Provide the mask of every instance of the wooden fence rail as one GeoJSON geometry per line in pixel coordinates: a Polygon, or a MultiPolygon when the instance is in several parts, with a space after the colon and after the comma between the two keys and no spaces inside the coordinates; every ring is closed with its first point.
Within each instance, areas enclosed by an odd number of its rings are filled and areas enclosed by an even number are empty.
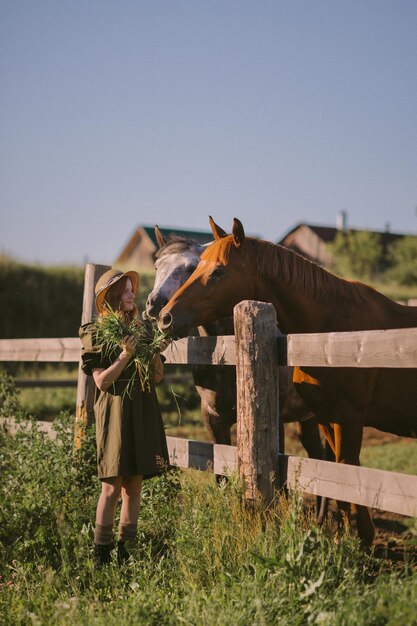
{"type": "MultiPolygon", "coordinates": [[[[312,334],[290,334],[286,336],[275,336],[278,348],[277,365],[283,365],[377,368],[417,368],[417,328],[312,334]]],[[[79,362],[81,345],[78,337],[55,339],[0,339],[0,361],[21,362],[79,362]]],[[[234,336],[219,336],[217,337],[190,337],[173,342],[164,353],[168,364],[190,364],[236,365],[236,349],[234,336]]]]}

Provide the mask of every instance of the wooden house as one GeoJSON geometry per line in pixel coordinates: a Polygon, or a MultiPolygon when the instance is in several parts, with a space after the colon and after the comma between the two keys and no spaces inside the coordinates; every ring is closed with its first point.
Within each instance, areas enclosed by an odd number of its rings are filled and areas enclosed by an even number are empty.
{"type": "MultiPolygon", "coordinates": [[[[281,239],[277,243],[293,250],[322,266],[328,266],[331,262],[332,258],[328,248],[328,244],[333,242],[340,231],[346,230],[346,225],[343,220],[337,227],[322,226],[305,223],[301,223],[297,225],[292,229],[281,239]]],[[[381,244],[381,266],[386,265],[387,252],[390,245],[405,236],[403,234],[393,233],[388,230],[383,232],[371,231],[375,234],[379,235],[381,244]]],[[[357,232],[364,229],[349,229],[350,232],[357,232]]]]}

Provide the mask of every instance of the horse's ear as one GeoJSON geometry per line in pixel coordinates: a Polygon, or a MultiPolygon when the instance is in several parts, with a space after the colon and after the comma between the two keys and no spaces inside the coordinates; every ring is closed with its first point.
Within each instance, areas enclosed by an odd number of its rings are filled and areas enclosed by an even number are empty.
{"type": "Polygon", "coordinates": [[[245,238],[245,234],[243,226],[239,219],[235,218],[234,218],[232,230],[233,239],[236,247],[240,247],[244,242],[245,238]]]}
{"type": "Polygon", "coordinates": [[[223,238],[227,236],[227,234],[221,227],[216,224],[211,216],[209,216],[209,220],[212,231],[215,239],[219,239],[223,238]]]}
{"type": "Polygon", "coordinates": [[[155,234],[156,238],[159,248],[162,248],[167,242],[167,241],[160,230],[157,224],[155,227],[155,234]]]}

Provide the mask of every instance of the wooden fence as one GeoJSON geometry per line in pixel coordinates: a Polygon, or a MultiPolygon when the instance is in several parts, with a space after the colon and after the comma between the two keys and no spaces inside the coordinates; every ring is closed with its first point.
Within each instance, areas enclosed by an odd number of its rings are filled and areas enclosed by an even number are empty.
{"type": "MultiPolygon", "coordinates": [[[[308,493],[334,498],[405,515],[417,516],[417,476],[327,462],[278,454],[278,365],[350,367],[374,367],[417,368],[417,328],[396,330],[278,336],[275,311],[271,305],[258,302],[245,301],[236,306],[234,314],[235,335],[223,337],[191,337],[173,342],[165,352],[167,363],[228,365],[237,367],[237,447],[167,437],[171,463],[183,467],[192,467],[225,475],[237,471],[244,482],[246,500],[251,503],[260,493],[267,503],[273,499],[278,477],[308,493]]],[[[0,340],[0,361],[39,361],[79,362],[80,342],[78,338],[32,340],[28,339],[0,340]]],[[[86,391],[89,383],[80,376],[77,398],[76,430],[79,442],[82,435],[82,428],[91,418],[91,392],[86,391]]],[[[91,295],[94,283],[103,267],[86,266],[86,285],[91,295]]]]}

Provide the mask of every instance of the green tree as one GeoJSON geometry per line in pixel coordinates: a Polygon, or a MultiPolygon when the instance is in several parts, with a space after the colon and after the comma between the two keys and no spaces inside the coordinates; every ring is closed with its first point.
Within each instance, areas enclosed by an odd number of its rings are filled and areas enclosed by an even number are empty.
{"type": "Polygon", "coordinates": [[[410,235],[398,240],[391,245],[389,251],[389,259],[392,267],[386,272],[386,278],[404,285],[417,285],[417,237],[410,235]]]}
{"type": "Polygon", "coordinates": [[[336,273],[346,277],[351,277],[368,280],[373,279],[377,275],[382,254],[382,247],[379,235],[366,230],[362,231],[350,231],[337,233],[334,242],[328,245],[328,250],[332,257],[332,261],[329,268],[336,273]]]}

